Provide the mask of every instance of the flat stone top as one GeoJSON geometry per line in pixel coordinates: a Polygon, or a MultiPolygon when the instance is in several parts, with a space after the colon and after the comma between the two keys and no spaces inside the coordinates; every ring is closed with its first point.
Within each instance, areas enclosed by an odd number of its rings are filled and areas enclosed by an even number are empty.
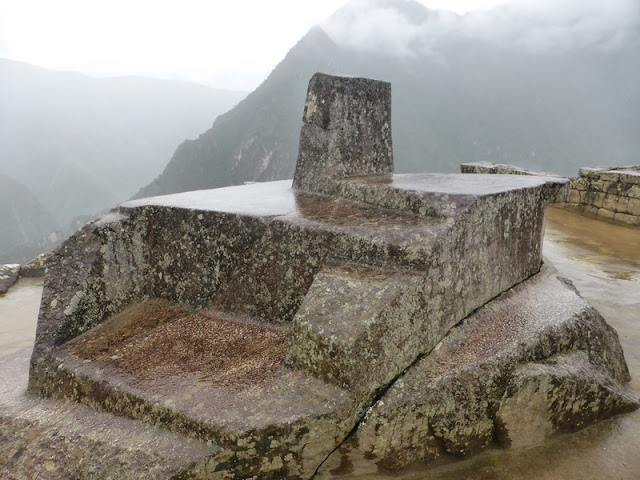
{"type": "MultiPolygon", "coordinates": [[[[122,208],[133,208],[149,206],[155,206],[195,210],[214,211],[260,217],[282,216],[296,214],[305,216],[300,207],[300,194],[291,188],[292,180],[285,180],[206,190],[202,190],[135,200],[123,203],[122,208]]],[[[483,174],[470,175],[460,174],[431,174],[400,174],[351,178],[343,181],[421,193],[434,193],[471,196],[482,196],[502,193],[523,188],[539,187],[547,183],[568,183],[567,179],[554,177],[483,174]]]]}
{"type": "Polygon", "coordinates": [[[131,208],[154,206],[209,211],[214,211],[260,217],[281,216],[297,212],[295,195],[291,187],[292,179],[272,182],[259,183],[206,190],[201,190],[162,196],[144,198],[123,203],[120,207],[131,208]]]}
{"type": "Polygon", "coordinates": [[[149,300],[129,307],[96,328],[70,341],[56,353],[66,368],[81,372],[90,378],[107,384],[149,403],[171,406],[173,410],[218,429],[239,434],[281,423],[292,423],[304,417],[322,418],[351,405],[353,398],[346,391],[284,366],[289,326],[270,324],[239,316],[206,310],[190,313],[164,300],[149,300]]]}
{"type": "Polygon", "coordinates": [[[276,219],[283,222],[299,225],[316,230],[341,232],[353,236],[383,239],[388,242],[402,246],[414,245],[426,247],[447,224],[444,220],[415,215],[409,212],[384,209],[335,197],[299,192],[291,188],[291,180],[280,181],[182,193],[136,200],[122,204],[121,208],[157,207],[176,208],[207,212],[217,212],[262,218],[276,219]]]}
{"type": "Polygon", "coordinates": [[[630,165],[632,166],[610,167],[585,167],[580,169],[580,174],[598,173],[602,173],[621,174],[633,176],[640,176],[640,165],[630,165]]]}
{"type": "Polygon", "coordinates": [[[548,183],[565,184],[570,180],[561,177],[485,174],[448,174],[426,173],[424,174],[397,174],[385,176],[377,176],[353,178],[346,181],[356,183],[373,185],[400,190],[411,191],[422,193],[437,193],[455,195],[482,196],[502,193],[523,188],[538,187],[548,183]]]}

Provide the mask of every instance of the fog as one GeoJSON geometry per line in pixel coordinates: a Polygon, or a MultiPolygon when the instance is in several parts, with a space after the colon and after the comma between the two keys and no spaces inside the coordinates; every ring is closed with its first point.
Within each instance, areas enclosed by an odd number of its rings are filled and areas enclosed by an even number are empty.
{"type": "Polygon", "coordinates": [[[406,0],[404,12],[400,13],[386,0],[354,0],[321,24],[323,28],[340,46],[401,56],[437,53],[439,43],[445,39],[454,36],[490,42],[509,48],[522,49],[529,52],[562,52],[583,48],[612,49],[639,37],[640,25],[640,3],[636,0],[564,0],[560,2],[552,0],[514,0],[489,10],[482,10],[461,15],[446,11],[432,11],[425,15],[417,14],[414,1],[406,0]]]}
{"type": "Polygon", "coordinates": [[[0,247],[25,245],[27,239],[40,250],[52,231],[67,233],[87,218],[139,192],[153,194],[285,178],[292,173],[297,152],[300,113],[308,79],[316,71],[368,76],[394,82],[394,147],[399,171],[454,171],[461,161],[496,161],[572,175],[580,165],[636,163],[638,147],[640,0],[324,0],[259,2],[255,0],[166,2],[112,0],[108,3],[73,0],[0,0],[0,173],[7,176],[0,203],[26,206],[19,212],[0,210],[0,223],[14,225],[11,242],[0,234],[0,247]],[[121,75],[185,79],[235,91],[214,91],[200,85],[155,80],[104,78],[121,75]],[[212,131],[215,118],[237,103],[248,92],[269,76],[263,85],[212,131]],[[1,56],[57,71],[53,72],[5,60],[1,56]],[[91,75],[65,74],[57,70],[69,70],[91,75]]]}

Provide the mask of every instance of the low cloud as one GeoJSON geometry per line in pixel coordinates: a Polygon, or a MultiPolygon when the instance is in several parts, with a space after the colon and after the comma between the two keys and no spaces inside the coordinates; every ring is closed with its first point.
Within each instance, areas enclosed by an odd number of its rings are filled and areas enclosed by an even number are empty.
{"type": "Polygon", "coordinates": [[[613,49],[627,42],[640,39],[640,2],[636,0],[568,0],[514,0],[487,11],[480,11],[459,15],[450,12],[429,10],[412,0],[353,0],[321,25],[333,40],[345,47],[401,56],[413,55],[437,52],[439,43],[447,38],[458,37],[498,44],[510,48],[522,49],[529,52],[561,52],[580,48],[613,49]]]}

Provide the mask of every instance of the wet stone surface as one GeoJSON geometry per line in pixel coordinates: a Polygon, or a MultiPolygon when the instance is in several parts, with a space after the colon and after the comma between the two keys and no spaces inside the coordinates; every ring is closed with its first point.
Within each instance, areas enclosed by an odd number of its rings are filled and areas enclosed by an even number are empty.
{"type": "Polygon", "coordinates": [[[303,116],[298,157],[293,184],[294,188],[305,191],[331,194],[334,190],[333,180],[358,175],[372,175],[389,174],[393,172],[393,159],[391,129],[391,87],[390,83],[363,78],[347,78],[317,73],[310,79],[303,116]]]}
{"type": "Polygon", "coordinates": [[[4,294],[14,285],[18,278],[20,271],[20,264],[7,264],[5,265],[0,265],[0,295],[4,294]]]}
{"type": "MultiPolygon", "coordinates": [[[[497,442],[506,445],[525,435],[506,404],[526,397],[534,384],[548,386],[549,398],[578,400],[553,403],[540,439],[638,407],[623,385],[629,378],[617,335],[569,284],[547,270],[540,272],[546,204],[567,189],[567,180],[533,176],[392,175],[388,84],[362,79],[346,79],[317,75],[311,81],[303,121],[300,155],[294,183],[278,182],[131,201],[89,224],[64,243],[48,261],[29,379],[29,393],[66,401],[133,420],[216,448],[208,457],[181,473],[186,478],[311,478],[316,472],[349,473],[347,466],[389,471],[420,463],[432,466],[443,457],[472,455],[497,442]],[[541,366],[534,372],[518,368],[529,361],[541,366]]],[[[109,454],[108,444],[96,458],[109,454]]]]}

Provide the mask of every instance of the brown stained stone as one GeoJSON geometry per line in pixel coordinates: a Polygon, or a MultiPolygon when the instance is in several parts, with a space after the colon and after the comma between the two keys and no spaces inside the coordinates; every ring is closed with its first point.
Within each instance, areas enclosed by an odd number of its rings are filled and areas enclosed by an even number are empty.
{"type": "Polygon", "coordinates": [[[118,358],[113,361],[115,368],[123,370],[134,377],[144,379],[180,376],[195,374],[201,380],[216,384],[224,384],[235,388],[263,382],[282,366],[284,359],[287,333],[285,329],[221,319],[219,315],[211,312],[199,312],[160,326],[144,338],[116,349],[118,358]]]}
{"type": "Polygon", "coordinates": [[[184,309],[163,300],[154,299],[130,307],[98,327],[68,343],[65,350],[81,359],[100,362],[109,367],[122,371],[139,380],[196,374],[199,379],[237,387],[263,381],[281,366],[284,360],[287,331],[281,327],[260,325],[255,322],[232,320],[219,313],[205,311],[189,314],[184,309]]]}
{"type": "Polygon", "coordinates": [[[142,302],[127,308],[106,322],[92,330],[76,338],[67,344],[66,348],[72,353],[83,359],[100,360],[106,360],[119,353],[124,344],[136,337],[147,335],[149,331],[167,322],[188,315],[186,310],[165,300],[154,299],[142,302]]]}

